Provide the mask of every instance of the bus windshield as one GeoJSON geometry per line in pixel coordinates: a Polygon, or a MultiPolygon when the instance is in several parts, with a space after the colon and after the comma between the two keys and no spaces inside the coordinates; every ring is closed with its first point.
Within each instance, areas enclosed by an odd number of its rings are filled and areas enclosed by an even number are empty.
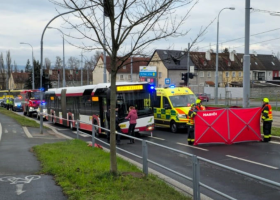
{"type": "Polygon", "coordinates": [[[116,106],[118,109],[118,113],[120,118],[123,118],[127,116],[129,109],[130,106],[134,106],[137,111],[138,116],[148,115],[152,114],[152,108],[150,98],[150,94],[146,92],[138,92],[132,91],[134,92],[129,92],[117,93],[117,99],[116,106]]]}
{"type": "Polygon", "coordinates": [[[189,105],[196,102],[196,96],[194,94],[190,94],[188,95],[183,95],[171,96],[169,97],[171,102],[174,108],[175,107],[182,107],[191,106],[189,105]]]}

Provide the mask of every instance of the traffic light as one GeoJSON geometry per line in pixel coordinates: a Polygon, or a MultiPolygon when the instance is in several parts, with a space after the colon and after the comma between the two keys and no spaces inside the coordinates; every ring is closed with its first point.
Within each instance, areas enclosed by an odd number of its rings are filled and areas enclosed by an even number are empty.
{"type": "Polygon", "coordinates": [[[50,82],[49,77],[48,77],[44,75],[42,77],[42,86],[45,92],[46,91],[47,91],[49,87],[50,82]]]}
{"type": "Polygon", "coordinates": [[[185,85],[189,84],[188,83],[188,73],[182,73],[182,78],[181,78],[184,82],[185,85]]]}

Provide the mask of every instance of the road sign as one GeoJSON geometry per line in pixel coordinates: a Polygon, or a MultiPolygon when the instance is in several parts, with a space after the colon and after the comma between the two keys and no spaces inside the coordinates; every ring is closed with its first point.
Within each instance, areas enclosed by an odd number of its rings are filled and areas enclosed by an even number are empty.
{"type": "Polygon", "coordinates": [[[165,84],[168,85],[170,84],[170,78],[165,78],[165,84]]]}
{"type": "Polygon", "coordinates": [[[142,77],[157,77],[157,67],[155,66],[140,66],[139,69],[139,76],[142,77]]]}

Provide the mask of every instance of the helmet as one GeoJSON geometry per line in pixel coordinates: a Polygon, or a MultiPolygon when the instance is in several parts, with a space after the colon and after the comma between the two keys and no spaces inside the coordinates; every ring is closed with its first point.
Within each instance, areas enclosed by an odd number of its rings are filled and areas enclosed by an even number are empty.
{"type": "Polygon", "coordinates": [[[200,101],[202,100],[198,99],[196,100],[196,104],[198,104],[202,102],[200,101]]]}
{"type": "Polygon", "coordinates": [[[268,98],[264,98],[263,101],[265,103],[269,103],[269,99],[268,98]]]}

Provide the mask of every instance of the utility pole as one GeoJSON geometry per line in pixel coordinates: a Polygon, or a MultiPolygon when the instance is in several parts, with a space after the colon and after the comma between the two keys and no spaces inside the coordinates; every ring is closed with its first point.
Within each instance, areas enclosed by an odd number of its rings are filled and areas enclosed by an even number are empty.
{"type": "Polygon", "coordinates": [[[188,43],[188,47],[187,58],[187,69],[188,73],[187,78],[188,76],[187,81],[188,79],[187,84],[188,88],[189,86],[189,81],[190,67],[189,61],[190,59],[190,52],[189,54],[190,50],[190,43],[188,43]]]}
{"type": "MultiPolygon", "coordinates": [[[[103,27],[104,37],[103,46],[104,44],[103,51],[103,61],[104,65],[103,76],[103,82],[106,83],[107,83],[106,67],[106,52],[105,48],[106,44],[105,27],[105,13],[103,13],[103,27]]],[[[106,0],[103,0],[103,4],[105,1],[106,0]]]]}
{"type": "Polygon", "coordinates": [[[83,84],[83,51],[81,54],[81,87],[83,84]]]}
{"type": "Polygon", "coordinates": [[[243,66],[243,107],[245,108],[249,107],[250,88],[250,56],[249,52],[250,38],[250,0],[246,0],[245,7],[245,47],[243,61],[244,59],[243,66]]]}
{"type": "Polygon", "coordinates": [[[133,73],[133,59],[131,55],[131,71],[130,69],[131,73],[131,82],[133,82],[133,77],[132,79],[133,73]]]}

